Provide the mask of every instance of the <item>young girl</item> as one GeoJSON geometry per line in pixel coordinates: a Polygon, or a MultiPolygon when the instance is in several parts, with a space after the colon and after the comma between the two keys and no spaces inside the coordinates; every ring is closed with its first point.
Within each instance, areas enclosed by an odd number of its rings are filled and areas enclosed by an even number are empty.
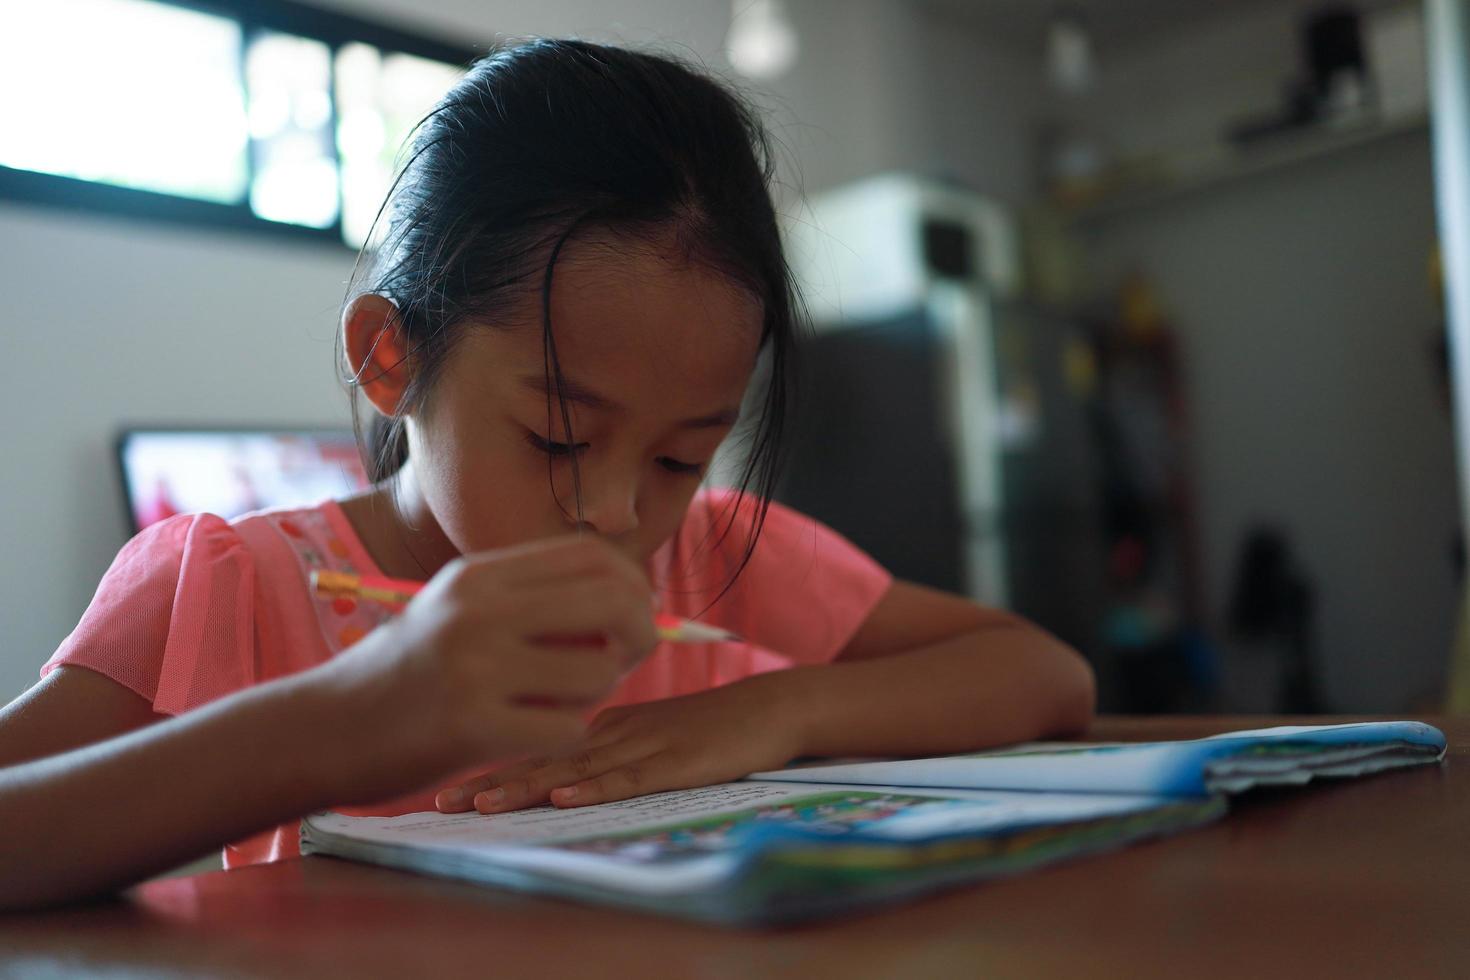
{"type": "Polygon", "coordinates": [[[1079,730],[1090,720],[1091,672],[1074,652],[1018,618],[892,578],[836,533],[770,502],[785,419],[795,329],[792,292],[768,192],[769,152],[756,117],[722,86],[667,58],[580,42],[538,41],[482,59],[424,122],[382,215],[383,234],[354,281],[341,323],[348,379],[374,411],[368,455],[375,488],[359,498],[223,521],[210,515],[177,516],[145,530],[122,550],[80,623],[42,670],[43,679],[0,717],[0,905],[57,902],[125,884],[225,843],[228,867],[295,853],[295,826],[266,829],[324,806],[371,814],[579,806],[737,778],[806,755],[943,753],[1079,730]],[[430,580],[401,617],[353,600],[316,598],[306,585],[314,568],[430,580]],[[656,645],[651,620],[655,608],[734,630],[743,643],[656,645]],[[737,490],[700,491],[706,468],[739,421],[747,426],[737,490]],[[760,357],[769,375],[747,396],[760,357]]]}

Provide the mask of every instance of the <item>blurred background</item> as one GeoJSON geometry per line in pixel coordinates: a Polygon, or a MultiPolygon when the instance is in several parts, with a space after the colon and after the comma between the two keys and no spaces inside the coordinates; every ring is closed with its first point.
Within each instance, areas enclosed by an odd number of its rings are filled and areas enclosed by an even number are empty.
{"type": "Polygon", "coordinates": [[[1410,712],[1439,705],[1454,638],[1462,562],[1436,222],[1423,12],[1417,2],[1146,0],[715,0],[190,2],[52,0],[7,6],[0,44],[0,290],[5,298],[0,439],[5,501],[0,522],[0,698],[16,696],[75,623],[115,552],[135,529],[179,509],[232,511],[345,489],[358,483],[332,341],[345,282],[408,129],[477,53],[516,35],[575,36],[669,49],[742,86],[764,111],[782,150],[777,202],[813,318],[802,426],[781,498],[834,525],[901,575],[1022,612],[1080,648],[1097,667],[1105,711],[1410,712]]]}

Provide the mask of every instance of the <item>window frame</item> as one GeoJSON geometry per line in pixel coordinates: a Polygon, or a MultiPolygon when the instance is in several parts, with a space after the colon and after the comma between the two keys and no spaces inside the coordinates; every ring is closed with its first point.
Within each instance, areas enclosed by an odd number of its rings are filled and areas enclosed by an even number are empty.
{"type": "MultiPolygon", "coordinates": [[[[254,233],[273,237],[335,245],[356,252],[343,238],[341,209],[334,223],[320,228],[275,221],[257,216],[250,207],[248,190],[256,175],[253,153],[247,153],[247,195],[237,204],[227,204],[0,165],[0,201],[35,205],[109,217],[254,233]]],[[[330,49],[333,78],[337,53],[347,43],[366,43],[387,52],[408,54],[466,68],[485,52],[437,37],[418,29],[318,8],[291,0],[150,0],[165,5],[227,18],[240,24],[242,69],[246,47],[257,31],[276,31],[325,43],[330,49]]],[[[329,87],[334,133],[337,113],[335,88],[329,87]]],[[[340,171],[342,160],[334,138],[333,152],[340,171]]]]}

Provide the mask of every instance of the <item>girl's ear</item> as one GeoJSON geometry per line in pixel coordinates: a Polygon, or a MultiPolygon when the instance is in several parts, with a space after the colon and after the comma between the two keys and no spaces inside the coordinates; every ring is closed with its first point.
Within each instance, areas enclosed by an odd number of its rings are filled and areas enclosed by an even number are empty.
{"type": "Polygon", "coordinates": [[[395,303],[380,294],[364,293],[351,300],[343,314],[344,351],[350,376],[378,412],[390,417],[396,414],[411,376],[406,343],[401,330],[395,303]]]}

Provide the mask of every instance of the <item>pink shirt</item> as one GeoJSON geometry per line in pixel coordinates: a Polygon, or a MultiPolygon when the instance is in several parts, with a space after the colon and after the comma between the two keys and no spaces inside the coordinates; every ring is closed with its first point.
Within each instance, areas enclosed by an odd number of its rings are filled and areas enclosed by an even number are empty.
{"type": "MultiPolygon", "coordinates": [[[[179,515],[145,529],[120,551],[75,630],[41,669],[42,676],[61,664],[94,669],[147,699],[159,714],[177,715],[240,689],[317,666],[358,640],[390,614],[372,603],[316,598],[307,585],[313,568],[382,575],[338,505],[330,501],[308,509],[259,512],[230,522],[209,514],[179,515]]],[[[733,587],[713,608],[705,608],[725,585],[744,547],[755,503],[748,500],[723,542],[734,493],[716,490],[697,495],[678,534],[650,558],[648,571],[666,611],[731,629],[748,641],[740,644],[662,644],[621,682],[604,706],[632,703],[697,692],[767,671],[830,661],[849,641],[892,582],[887,572],[839,534],[782,506],[772,503],[755,553],[733,587]]],[[[294,822],[225,848],[226,868],[298,854],[294,822]]],[[[341,808],[358,815],[390,815],[434,809],[434,789],[367,807],[341,808]]]]}

